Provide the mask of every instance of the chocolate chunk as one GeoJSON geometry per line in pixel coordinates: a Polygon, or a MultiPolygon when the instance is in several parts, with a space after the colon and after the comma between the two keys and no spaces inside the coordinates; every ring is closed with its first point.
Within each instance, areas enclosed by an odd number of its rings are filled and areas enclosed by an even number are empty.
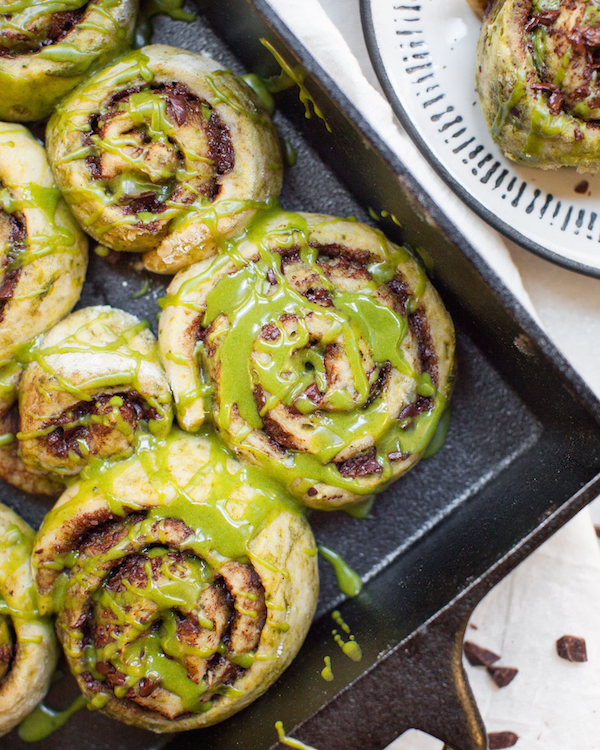
{"type": "Polygon", "coordinates": [[[565,635],[556,641],[557,652],[560,657],[571,662],[586,662],[587,658],[586,643],[584,639],[576,636],[569,635],[565,635]]]}
{"type": "Polygon", "coordinates": [[[584,139],[584,135],[583,132],[576,128],[574,130],[574,137],[576,141],[580,141],[584,139]]]}
{"type": "Polygon", "coordinates": [[[138,684],[139,688],[139,693],[140,697],[145,698],[151,695],[159,683],[155,681],[150,680],[149,678],[144,677],[140,679],[138,684]]]}
{"type": "Polygon", "coordinates": [[[564,103],[565,97],[563,93],[557,92],[552,92],[548,100],[548,108],[551,114],[556,115],[560,114],[564,103]]]}
{"type": "Polygon", "coordinates": [[[275,324],[270,323],[263,326],[261,330],[261,337],[266,340],[273,341],[278,340],[281,334],[280,330],[275,324]]]}
{"type": "Polygon", "coordinates": [[[313,497],[319,493],[315,487],[310,487],[307,491],[307,495],[311,497],[313,497]]]}
{"type": "Polygon", "coordinates": [[[391,370],[391,363],[387,360],[381,367],[379,371],[378,376],[371,386],[368,398],[365,403],[365,408],[371,405],[378,397],[386,386],[391,370]]]}
{"type": "Polygon", "coordinates": [[[510,731],[503,731],[501,732],[496,732],[488,733],[488,746],[489,750],[500,750],[504,748],[508,748],[514,746],[520,737],[515,733],[510,731]]]}
{"type": "Polygon", "coordinates": [[[397,460],[404,459],[408,458],[410,454],[403,453],[402,451],[396,451],[388,453],[388,459],[392,461],[397,460]]]}
{"type": "Polygon", "coordinates": [[[434,405],[433,398],[418,396],[416,401],[403,409],[398,416],[398,421],[415,418],[415,417],[424,412],[430,411],[434,405]]]}
{"type": "Polygon", "coordinates": [[[407,282],[399,278],[398,277],[398,273],[396,277],[387,284],[388,289],[394,294],[399,303],[400,311],[402,315],[406,314],[406,307],[410,291],[409,287],[407,282]]]}
{"type": "Polygon", "coordinates": [[[304,394],[313,404],[318,405],[322,401],[323,397],[316,383],[313,383],[305,389],[304,394]]]}
{"type": "Polygon", "coordinates": [[[501,658],[499,655],[474,643],[469,641],[465,641],[463,647],[464,654],[468,661],[473,666],[482,666],[489,667],[501,658]]]}
{"type": "Polygon", "coordinates": [[[524,28],[526,32],[531,31],[540,25],[549,26],[555,21],[560,13],[558,9],[553,10],[547,9],[531,16],[524,28]]]}
{"type": "Polygon", "coordinates": [[[502,667],[488,666],[487,670],[495,684],[500,688],[507,686],[516,676],[518,672],[517,668],[507,667],[502,667]]]}
{"type": "Polygon", "coordinates": [[[369,475],[375,473],[379,473],[383,470],[375,458],[376,452],[374,447],[367,454],[345,460],[337,465],[339,471],[342,476],[346,478],[355,478],[369,475]]]}
{"type": "Polygon", "coordinates": [[[589,184],[587,180],[582,180],[575,186],[574,191],[579,194],[585,194],[589,188],[589,184]]]}
{"type": "Polygon", "coordinates": [[[598,525],[594,525],[594,527],[596,534],[597,537],[600,538],[600,526],[598,525]]]}
{"type": "Polygon", "coordinates": [[[305,292],[303,294],[307,300],[313,304],[317,304],[323,307],[333,307],[333,301],[329,292],[322,288],[310,288],[305,292]]]}
{"type": "Polygon", "coordinates": [[[274,271],[270,268],[269,268],[266,273],[266,277],[270,285],[275,285],[277,284],[277,280],[274,271]]]}

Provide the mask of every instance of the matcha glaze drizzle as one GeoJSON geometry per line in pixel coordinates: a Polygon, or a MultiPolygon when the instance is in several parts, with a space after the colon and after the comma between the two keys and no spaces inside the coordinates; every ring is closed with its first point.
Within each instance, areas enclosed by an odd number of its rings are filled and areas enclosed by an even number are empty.
{"type": "MultiPolygon", "coordinates": [[[[438,388],[438,361],[422,297],[428,288],[427,278],[406,249],[391,244],[376,230],[363,228],[378,239],[377,252],[319,242],[316,231],[351,223],[328,217],[309,229],[306,217],[275,208],[261,212],[241,238],[227,244],[213,261],[184,273],[160,303],[164,311],[182,308],[196,313],[199,322],[195,354],[197,373],[194,388],[174,393],[180,419],[190,407],[212,416],[219,432],[238,451],[261,464],[297,497],[316,496],[319,482],[354,494],[355,501],[385,487],[395,474],[397,464],[426,450],[446,405],[449,387],[438,388]],[[389,383],[405,382],[414,399],[396,416],[388,402],[389,383]],[[403,348],[409,333],[417,343],[417,361],[412,364],[403,348]],[[409,262],[417,281],[409,284],[400,268],[409,262]],[[254,439],[258,430],[269,436],[267,440],[254,439]]],[[[187,364],[183,355],[169,344],[172,322],[161,324],[161,351],[167,367],[187,364]]]]}
{"type": "MultiPolygon", "coordinates": [[[[277,654],[269,655],[257,650],[265,627],[284,639],[289,629],[285,607],[272,598],[253,567],[259,563],[285,580],[291,573],[274,561],[254,555],[251,542],[283,513],[300,519],[301,511],[277,483],[257,467],[239,463],[209,428],[194,438],[175,429],[164,439],[145,433],[140,435],[135,456],[118,462],[91,462],[66,502],[54,508],[44,520],[38,539],[73,524],[80,530],[57,551],[54,545],[47,557],[35,562],[43,593],[39,603],[44,615],[58,614],[57,627],[76,678],[85,685],[90,707],[103,708],[114,697],[129,700],[172,721],[210,710],[220,696],[243,697],[245,690],[236,687],[237,679],[259,659],[284,659],[277,654]],[[179,483],[171,467],[174,454],[194,451],[192,473],[179,483]],[[145,480],[126,501],[120,482],[134,482],[140,471],[145,480]],[[84,514],[85,527],[78,528],[77,513],[96,506],[94,520],[84,514]],[[149,503],[134,500],[139,492],[142,498],[150,491],[154,499],[149,503]],[[96,500],[100,496],[106,500],[99,509],[96,500]]],[[[309,558],[316,550],[308,545],[302,554],[309,558]]]]}

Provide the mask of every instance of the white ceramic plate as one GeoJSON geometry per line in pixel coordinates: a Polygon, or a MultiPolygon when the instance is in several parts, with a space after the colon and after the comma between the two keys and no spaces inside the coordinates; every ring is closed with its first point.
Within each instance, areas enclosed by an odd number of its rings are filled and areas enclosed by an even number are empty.
{"type": "Polygon", "coordinates": [[[465,0],[361,0],[363,25],[370,55],[380,81],[397,115],[408,132],[439,174],[466,203],[491,225],[522,246],[569,269],[600,277],[600,175],[580,174],[570,167],[550,172],[517,166],[505,157],[491,139],[480,109],[474,83],[475,53],[481,22],[465,0]]]}

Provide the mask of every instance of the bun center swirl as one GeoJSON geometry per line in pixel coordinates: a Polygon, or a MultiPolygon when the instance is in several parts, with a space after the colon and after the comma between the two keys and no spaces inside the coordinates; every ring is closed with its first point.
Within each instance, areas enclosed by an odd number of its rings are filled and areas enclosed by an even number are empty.
{"type": "Polygon", "coordinates": [[[148,435],[141,441],[137,454],[123,461],[99,463],[85,468],[81,481],[69,488],[43,522],[35,548],[34,563],[42,611],[57,614],[56,627],[72,671],[90,703],[110,716],[157,731],[173,731],[209,725],[244,707],[265,690],[290,663],[308,629],[316,602],[318,581],[315,540],[298,508],[273,480],[256,467],[240,464],[211,431],[191,437],[175,429],[163,440],[148,435]]]}
{"type": "Polygon", "coordinates": [[[303,215],[272,211],[255,224],[233,253],[182,272],[170,286],[160,327],[160,344],[183,426],[196,430],[210,404],[218,430],[235,449],[256,463],[263,464],[298,497],[318,507],[348,503],[375,491],[415,462],[429,441],[449,395],[448,382],[452,374],[453,335],[446,315],[425,276],[408,251],[389,242],[378,232],[359,224],[317,215],[303,215]]]}
{"type": "Polygon", "coordinates": [[[168,222],[182,211],[182,207],[217,197],[220,189],[218,178],[232,171],[235,162],[230,133],[211,104],[198,98],[183,83],[163,83],[145,87],[136,86],[117,92],[105,104],[101,113],[92,117],[88,139],[91,151],[86,160],[92,175],[102,181],[105,203],[120,207],[124,215],[123,222],[137,222],[148,231],[159,237],[166,232],[168,222]]]}
{"type": "Polygon", "coordinates": [[[62,625],[67,628],[80,627],[82,638],[82,677],[93,694],[109,687],[117,698],[125,698],[171,719],[208,710],[214,694],[231,695],[231,685],[251,662],[266,620],[265,594],[260,579],[249,564],[229,561],[216,572],[200,557],[189,551],[180,551],[193,537],[193,532],[183,521],[171,519],[148,523],[139,513],[124,522],[109,522],[92,531],[80,547],[79,556],[83,562],[71,569],[71,582],[66,601],[69,607],[69,617],[62,625]],[[83,588],[88,586],[87,600],[82,600],[83,588]]]}

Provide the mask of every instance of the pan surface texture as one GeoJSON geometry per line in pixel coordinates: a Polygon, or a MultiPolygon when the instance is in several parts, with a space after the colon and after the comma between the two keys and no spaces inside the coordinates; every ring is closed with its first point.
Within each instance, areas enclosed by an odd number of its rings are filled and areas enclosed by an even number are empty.
{"type": "MultiPolygon", "coordinates": [[[[275,123],[297,152],[297,164],[286,170],[282,200],[284,208],[356,217],[371,224],[370,214],[395,214],[379,223],[390,238],[423,249],[435,283],[456,322],[458,347],[458,377],[452,404],[452,417],[446,445],[380,496],[366,520],[339,513],[312,512],[310,520],[319,542],[338,551],[366,582],[359,597],[344,601],[330,565],[321,563],[321,593],[316,621],[297,659],[270,691],[246,710],[214,728],[164,738],[115,723],[96,712],[80,711],[58,732],[34,746],[47,750],[141,750],[168,749],[260,750],[278,746],[274,723],[281,720],[287,732],[320,750],[379,750],[412,725],[439,737],[455,750],[483,750],[486,738],[461,667],[462,633],[471,609],[494,584],[598,492],[600,465],[600,405],[512,296],[390,151],[383,145],[333,83],[262,0],[220,0],[203,7],[192,24],[156,17],[154,41],[208,54],[237,72],[255,72],[266,77],[280,73],[279,65],[260,40],[265,38],[293,69],[302,64],[302,85],[323,115],[307,117],[296,86],[277,95],[275,123]],[[336,606],[362,649],[362,661],[352,661],[340,650],[332,632],[337,626],[330,613],[336,606]],[[321,676],[325,657],[330,656],[335,680],[327,682],[321,676]]],[[[110,304],[148,319],[156,332],[157,303],[169,280],[138,269],[133,258],[113,264],[93,253],[80,306],[110,304]],[[134,298],[147,279],[150,293],[134,298]]],[[[0,486],[0,499],[37,527],[52,502],[0,486]]],[[[64,709],[78,693],[73,680],[66,676],[53,685],[47,704],[64,709]]],[[[21,750],[30,747],[13,733],[0,740],[0,749],[21,750]]]]}

